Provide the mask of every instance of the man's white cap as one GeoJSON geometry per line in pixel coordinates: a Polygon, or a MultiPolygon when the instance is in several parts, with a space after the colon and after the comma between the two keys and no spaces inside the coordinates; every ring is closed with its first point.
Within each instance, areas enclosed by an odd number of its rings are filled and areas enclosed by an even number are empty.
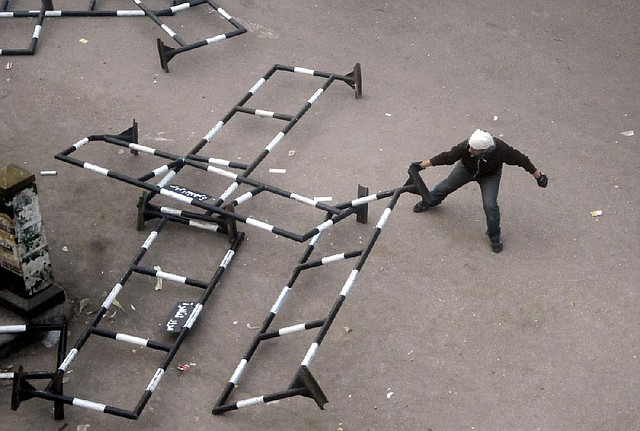
{"type": "Polygon", "coordinates": [[[486,150],[494,145],[493,137],[488,132],[478,129],[476,129],[470,137],[468,141],[472,149],[479,150],[486,150]]]}

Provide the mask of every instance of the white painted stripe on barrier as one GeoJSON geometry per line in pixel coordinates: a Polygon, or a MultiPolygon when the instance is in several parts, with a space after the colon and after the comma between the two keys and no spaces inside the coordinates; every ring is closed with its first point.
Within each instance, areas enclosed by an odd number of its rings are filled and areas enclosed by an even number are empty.
{"type": "Polygon", "coordinates": [[[60,10],[54,10],[52,11],[45,11],[45,17],[61,17],[62,15],[62,11],[60,10]]]}
{"type": "Polygon", "coordinates": [[[112,290],[108,296],[105,300],[102,305],[103,308],[108,309],[111,305],[121,290],[123,286],[119,283],[117,283],[112,290]]]}
{"type": "Polygon", "coordinates": [[[334,224],[332,220],[328,220],[323,223],[319,225],[316,228],[320,231],[318,232],[322,232],[333,225],[334,224]]]}
{"type": "Polygon", "coordinates": [[[42,27],[41,25],[36,25],[34,29],[33,38],[39,38],[39,37],[42,27]]]}
{"type": "Polygon", "coordinates": [[[158,236],[158,232],[156,231],[152,231],[147,238],[141,247],[148,250],[157,237],[158,236]]]}
{"type": "Polygon", "coordinates": [[[26,330],[26,325],[8,325],[4,326],[0,326],[0,333],[6,333],[4,334],[11,333],[18,333],[25,332],[26,330]]]}
{"type": "Polygon", "coordinates": [[[315,206],[316,202],[316,200],[296,194],[297,193],[292,193],[290,197],[295,200],[304,203],[308,205],[315,206]]]}
{"type": "Polygon", "coordinates": [[[390,208],[386,208],[379,220],[378,225],[377,223],[376,228],[381,229],[382,229],[388,220],[390,215],[392,211],[390,208]]]}
{"type": "Polygon", "coordinates": [[[160,188],[160,194],[163,195],[176,199],[176,200],[190,204],[193,200],[193,198],[188,197],[164,188],[160,188]]]}
{"type": "Polygon", "coordinates": [[[305,330],[305,324],[303,323],[304,324],[300,324],[294,325],[289,327],[281,328],[278,332],[281,336],[305,330]]]}
{"type": "Polygon", "coordinates": [[[229,178],[235,181],[237,179],[238,175],[232,172],[225,170],[212,166],[208,166],[206,171],[213,173],[229,178]]]}
{"type": "Polygon", "coordinates": [[[169,169],[168,165],[165,165],[158,168],[153,171],[154,177],[165,173],[169,171],[169,169]]]}
{"type": "Polygon", "coordinates": [[[226,191],[221,195],[219,199],[220,199],[224,202],[232,195],[239,186],[239,182],[234,182],[234,183],[230,185],[226,191]]]}
{"type": "Polygon", "coordinates": [[[182,215],[182,211],[181,210],[169,207],[161,207],[160,210],[162,213],[166,214],[179,216],[182,215]]]}
{"type": "Polygon", "coordinates": [[[252,226],[254,226],[271,232],[273,230],[274,226],[264,222],[254,219],[250,218],[246,218],[246,223],[252,226]]]}
{"type": "MultiPolygon", "coordinates": [[[[11,18],[15,15],[14,14],[13,12],[0,12],[0,18],[11,18]]],[[[0,51],[1,53],[1,49],[0,51]]]]}
{"type": "Polygon", "coordinates": [[[323,92],[324,90],[321,88],[320,87],[308,101],[309,104],[313,105],[318,98],[323,92]]]}
{"type": "Polygon", "coordinates": [[[189,226],[191,226],[205,230],[214,232],[218,232],[219,230],[220,229],[218,225],[211,223],[204,222],[195,220],[190,220],[189,222],[189,226]]]}
{"type": "Polygon", "coordinates": [[[294,67],[294,72],[297,73],[312,75],[314,74],[314,70],[300,67],[294,67]]]}
{"type": "Polygon", "coordinates": [[[121,341],[140,346],[147,346],[149,340],[140,337],[132,336],[125,334],[120,333],[116,334],[116,340],[121,341]]]}
{"type": "Polygon", "coordinates": [[[117,10],[116,12],[116,16],[121,17],[144,16],[145,12],[141,10],[117,10]]]}
{"type": "Polygon", "coordinates": [[[355,281],[358,275],[358,270],[354,269],[350,274],[347,280],[344,285],[342,290],[340,293],[341,296],[345,297],[347,296],[355,281]]]}
{"type": "Polygon", "coordinates": [[[217,35],[217,36],[205,39],[206,43],[209,44],[209,45],[219,41],[227,39],[225,34],[220,34],[222,35],[217,35]]]}
{"type": "Polygon", "coordinates": [[[86,137],[81,140],[75,143],[73,146],[76,150],[83,146],[89,142],[90,142],[88,138],[86,137]]]}
{"type": "Polygon", "coordinates": [[[270,312],[274,314],[277,314],[283,303],[288,293],[291,289],[289,286],[284,286],[279,296],[274,304],[271,309],[270,312]]]}
{"type": "Polygon", "coordinates": [[[279,132],[272,140],[267,146],[265,149],[270,152],[271,152],[274,147],[283,139],[285,135],[283,132],[279,132]]]}
{"type": "Polygon", "coordinates": [[[106,409],[106,405],[104,404],[94,402],[77,398],[73,398],[72,405],[102,412],[106,409]]]}
{"type": "Polygon", "coordinates": [[[318,343],[314,342],[311,346],[304,358],[301,364],[303,366],[309,367],[309,366],[315,355],[319,346],[318,343]]]}
{"type": "Polygon", "coordinates": [[[83,168],[87,169],[106,176],[108,175],[109,170],[93,164],[86,162],[83,164],[83,168]]]}
{"type": "Polygon", "coordinates": [[[177,174],[177,172],[173,170],[171,170],[164,178],[159,181],[157,185],[162,188],[172,180],[177,174]]]}
{"type": "Polygon", "coordinates": [[[238,381],[241,377],[244,372],[245,369],[248,362],[247,359],[242,359],[236,368],[229,382],[235,385],[236,385],[238,381]]]}
{"type": "Polygon", "coordinates": [[[185,327],[191,329],[197,318],[203,308],[202,304],[198,303],[192,312],[184,326],[185,327]]]}
{"type": "Polygon", "coordinates": [[[255,94],[260,87],[266,82],[266,79],[264,78],[260,78],[253,86],[249,91],[250,93],[255,94]]]}
{"type": "Polygon", "coordinates": [[[257,404],[264,403],[264,396],[259,396],[253,398],[242,400],[236,402],[236,406],[238,409],[246,407],[257,404]]]}
{"type": "Polygon", "coordinates": [[[235,199],[235,202],[239,205],[244,202],[248,200],[254,196],[251,192],[248,192],[240,196],[235,199]]]}
{"type": "Polygon", "coordinates": [[[158,368],[146,389],[146,390],[150,392],[154,392],[161,379],[162,378],[165,371],[161,368],[158,368]]]}
{"type": "Polygon", "coordinates": [[[12,372],[7,372],[5,373],[0,373],[0,379],[13,379],[14,375],[14,373],[12,372]]]}
{"type": "Polygon", "coordinates": [[[377,196],[374,194],[356,199],[350,202],[353,207],[368,203],[377,199],[377,196]]]}
{"type": "Polygon", "coordinates": [[[227,268],[228,265],[232,259],[235,253],[233,250],[228,250],[223,260],[220,265],[220,267],[227,268]]]}
{"type": "Polygon", "coordinates": [[[174,31],[165,24],[162,24],[160,27],[171,37],[173,38],[176,34],[174,31]]]}
{"type": "Polygon", "coordinates": [[[69,352],[60,366],[59,366],[58,370],[62,371],[64,372],[73,361],[78,353],[78,349],[74,348],[72,348],[69,352]]]}
{"type": "Polygon", "coordinates": [[[139,151],[145,153],[151,154],[155,154],[156,149],[146,146],[133,143],[131,143],[127,146],[132,150],[139,151]]]}
{"type": "Polygon", "coordinates": [[[174,13],[179,11],[189,9],[191,6],[191,4],[187,2],[177,5],[170,8],[173,13],[174,11],[174,13]]]}
{"type": "Polygon", "coordinates": [[[255,109],[255,115],[262,117],[267,117],[269,118],[274,116],[275,114],[276,113],[272,111],[268,111],[259,109],[255,109]]]}
{"type": "Polygon", "coordinates": [[[204,139],[208,142],[212,139],[215,134],[223,127],[224,123],[225,122],[220,121],[205,135],[204,139]]]}
{"type": "Polygon", "coordinates": [[[309,244],[309,246],[314,247],[316,247],[315,246],[319,240],[321,236],[321,233],[317,233],[319,234],[314,235],[311,240],[309,244]]]}
{"type": "Polygon", "coordinates": [[[345,258],[345,254],[343,253],[339,254],[338,254],[322,258],[321,261],[324,264],[326,264],[342,260],[346,259],[345,258]]]}
{"type": "Polygon", "coordinates": [[[222,16],[228,20],[231,20],[232,18],[232,16],[227,13],[224,9],[220,8],[217,9],[217,10],[222,16]]]}
{"type": "Polygon", "coordinates": [[[157,270],[155,275],[156,277],[184,284],[186,281],[186,277],[177,275],[175,274],[169,273],[159,270],[157,270]]]}
{"type": "Polygon", "coordinates": [[[219,165],[228,167],[229,166],[231,162],[227,160],[215,158],[209,158],[207,162],[210,164],[219,165]]]}
{"type": "Polygon", "coordinates": [[[330,196],[320,196],[318,197],[314,196],[313,200],[316,202],[325,202],[332,201],[332,197],[330,196]]]}

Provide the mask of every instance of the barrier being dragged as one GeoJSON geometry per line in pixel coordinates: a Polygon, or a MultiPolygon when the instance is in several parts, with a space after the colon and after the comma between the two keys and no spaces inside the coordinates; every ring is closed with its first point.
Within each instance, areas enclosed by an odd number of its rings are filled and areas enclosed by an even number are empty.
{"type": "Polygon", "coordinates": [[[0,56],[34,55],[46,19],[62,17],[148,17],[162,29],[179,47],[172,47],[165,45],[161,38],[157,38],[157,45],[161,66],[165,72],[169,71],[168,64],[171,59],[178,54],[234,37],[248,32],[240,23],[215,2],[211,0],[196,0],[181,2],[174,0],[167,0],[168,7],[158,10],[153,10],[146,6],[142,0],[131,0],[138,9],[103,10],[99,8],[101,0],[88,0],[86,10],[55,9],[53,0],[41,0],[40,10],[11,10],[11,0],[2,0],[0,7],[0,18],[28,18],[35,19],[34,31],[27,47],[23,48],[0,48],[0,56]],[[175,16],[180,12],[203,5],[198,9],[216,13],[233,26],[234,30],[224,33],[216,34],[194,42],[189,42],[165,23],[161,18],[175,16]]]}
{"type": "MultiPolygon", "coordinates": [[[[150,234],[85,331],[64,359],[56,372],[56,378],[60,379],[79,355],[88,338],[95,336],[144,346],[167,353],[133,409],[127,409],[48,390],[37,390],[22,386],[19,399],[40,398],[86,408],[130,419],[137,419],[161,380],[181,344],[191,331],[227,266],[237,251],[245,233],[238,230],[237,224],[242,223],[297,242],[308,242],[289,279],[275,300],[258,332],[213,407],[213,413],[218,414],[248,406],[298,396],[312,398],[321,409],[328,400],[310,370],[312,362],[359,275],[402,193],[428,193],[417,175],[410,175],[410,180],[402,186],[373,194],[365,187],[359,186],[356,198],[334,205],[252,178],[251,174],[277,147],[291,129],[335,81],[343,82],[355,90],[356,99],[362,95],[362,81],[360,65],[356,64],[350,73],[342,75],[298,67],[275,65],[253,85],[247,94],[184,156],[138,143],[138,123],[118,135],[90,135],[56,155],[57,159],[143,189],[144,193],[138,205],[138,229],[142,230],[147,221],[159,218],[159,223],[150,234]],[[99,326],[120,293],[126,289],[130,277],[133,273],[201,288],[203,292],[198,301],[178,304],[182,321],[172,318],[167,324],[167,330],[178,335],[173,343],[154,341],[146,337],[110,331],[99,326]],[[226,236],[231,245],[212,278],[206,282],[140,262],[170,221],[226,236]],[[255,351],[261,342],[316,329],[316,336],[297,367],[292,380],[285,389],[236,401],[230,401],[232,393],[247,370],[249,362],[256,359],[255,351]],[[311,268],[324,267],[355,258],[353,268],[347,273],[334,302],[329,306],[326,314],[315,319],[273,329],[275,318],[282,311],[298,277],[311,268]],[[284,121],[285,125],[254,158],[249,164],[203,154],[233,116],[240,113],[275,121],[284,121]],[[292,73],[324,81],[321,85],[295,114],[286,114],[247,105],[276,73],[292,73]],[[312,259],[323,233],[353,215],[359,223],[367,223],[369,204],[387,200],[387,204],[369,238],[362,247],[312,259]],[[301,232],[283,228],[238,212],[246,202],[265,193],[269,196],[286,199],[295,204],[305,205],[309,213],[320,213],[318,219],[310,222],[309,227],[301,232]],[[161,160],[162,164],[151,171],[135,176],[104,167],[75,157],[90,146],[105,144],[161,160]],[[179,176],[183,176],[196,172],[200,181],[197,191],[172,182],[179,176]],[[177,206],[163,206],[157,199],[169,200],[177,206]],[[243,193],[240,187],[250,189],[243,193]]],[[[290,212],[283,219],[292,217],[290,212]]]]}

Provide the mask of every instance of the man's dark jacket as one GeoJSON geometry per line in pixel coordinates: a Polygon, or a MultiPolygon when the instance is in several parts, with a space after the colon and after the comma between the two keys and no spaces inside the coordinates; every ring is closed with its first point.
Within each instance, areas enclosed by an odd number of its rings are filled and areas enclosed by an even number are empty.
{"type": "Polygon", "coordinates": [[[460,160],[463,166],[475,177],[480,177],[494,174],[503,164],[520,166],[528,172],[532,174],[537,170],[527,156],[507,144],[499,138],[493,137],[495,146],[491,148],[487,152],[477,156],[470,155],[468,139],[453,147],[449,151],[443,152],[430,159],[431,166],[446,165],[451,165],[460,160]]]}

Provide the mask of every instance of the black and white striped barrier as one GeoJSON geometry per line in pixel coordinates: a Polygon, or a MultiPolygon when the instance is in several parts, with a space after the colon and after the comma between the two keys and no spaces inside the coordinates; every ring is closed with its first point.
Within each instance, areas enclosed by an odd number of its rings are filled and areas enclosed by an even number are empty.
{"type": "Polygon", "coordinates": [[[74,17],[148,17],[152,20],[173,40],[178,43],[179,48],[172,48],[165,45],[159,37],[156,41],[162,69],[168,72],[168,63],[177,54],[219,42],[248,32],[240,23],[221,7],[211,0],[195,0],[178,3],[174,0],[170,1],[171,6],[160,10],[151,10],[140,0],[132,0],[138,9],[106,10],[96,9],[97,0],[89,0],[87,10],[55,10],[53,0],[41,0],[41,7],[40,11],[28,10],[15,11],[9,10],[10,0],[3,0],[0,10],[0,18],[37,18],[36,24],[29,48],[20,49],[0,48],[0,56],[31,55],[35,54],[36,49],[45,18],[74,17]],[[215,35],[206,38],[192,43],[188,43],[165,23],[160,18],[165,17],[171,17],[181,12],[202,5],[207,5],[210,11],[214,11],[234,27],[233,31],[215,35]]]}
{"type": "Polygon", "coordinates": [[[67,355],[55,375],[63,375],[91,335],[147,346],[153,349],[167,352],[165,359],[150,381],[135,409],[127,410],[75,397],[64,396],[46,391],[33,391],[33,396],[70,404],[136,420],[150,398],[184,338],[188,333],[243,236],[241,232],[237,233],[230,250],[212,281],[207,283],[181,275],[141,266],[140,261],[161,230],[169,220],[196,224],[219,225],[220,229],[210,228],[219,232],[225,231],[221,220],[232,220],[241,222],[299,242],[310,242],[287,283],[272,306],[258,333],[233,373],[213,409],[213,414],[300,395],[312,398],[320,408],[328,401],[310,370],[313,359],[353,286],[401,194],[407,192],[416,193],[417,185],[411,182],[397,188],[369,195],[366,188],[359,187],[357,198],[334,206],[327,205],[249,178],[250,174],[269,154],[334,80],[344,81],[356,90],[356,97],[360,97],[362,87],[360,67],[358,63],[349,75],[336,75],[304,68],[276,65],[254,85],[244,98],[220,121],[207,134],[188,154],[182,157],[137,143],[137,124],[119,135],[93,135],[79,141],[56,156],[60,160],[141,188],[149,195],[141,206],[162,219],[131,263],[127,271],[108,296],[94,320],[67,355]],[[170,345],[136,336],[96,328],[132,273],[164,279],[204,289],[203,296],[192,310],[175,343],[170,345]],[[316,329],[319,331],[299,365],[292,381],[285,390],[228,403],[227,400],[243,375],[259,344],[264,341],[316,329]],[[270,329],[301,271],[356,258],[356,264],[348,275],[326,317],[276,329],[270,329]],[[199,153],[237,112],[286,121],[286,125],[271,141],[252,163],[247,165],[233,164],[229,161],[203,157],[199,153]],[[264,191],[321,209],[325,220],[303,233],[290,232],[256,219],[238,214],[233,208],[264,191]],[[326,80],[295,116],[244,106],[277,70],[322,77],[326,80]],[[317,243],[324,232],[349,216],[355,215],[360,218],[368,204],[385,199],[390,199],[364,248],[311,259],[317,243]],[[150,172],[136,178],[70,156],[89,143],[98,141],[126,148],[137,154],[142,153],[166,159],[166,163],[150,172]],[[170,182],[185,168],[198,169],[232,181],[232,183],[214,204],[205,202],[212,196],[192,190],[182,190],[170,182]],[[149,201],[158,194],[205,211],[200,213],[155,205],[149,201]],[[231,200],[234,191],[241,183],[253,187],[251,191],[231,200]],[[241,175],[217,166],[243,170],[241,175]],[[149,179],[162,177],[157,184],[149,183],[149,179]]]}
{"type": "MultiPolygon", "coordinates": [[[[361,250],[333,255],[309,262],[310,257],[322,233],[319,233],[311,240],[288,282],[282,290],[271,308],[258,333],[255,337],[227,383],[212,410],[212,414],[219,414],[258,404],[262,404],[299,395],[312,398],[322,410],[328,400],[311,373],[309,368],[320,346],[358,277],[370,253],[389,218],[396,203],[401,194],[410,190],[409,185],[392,190],[390,200],[379,220],[366,246],[361,250]],[[265,340],[280,336],[308,330],[315,328],[321,328],[299,366],[290,385],[284,390],[228,403],[228,399],[236,387],[247,368],[260,343],[265,340]],[[359,258],[341,289],[337,299],[325,318],[272,331],[268,330],[281,309],[295,282],[302,271],[311,268],[357,257],[359,258]]],[[[368,202],[381,199],[388,194],[385,193],[379,197],[367,197],[368,202]]]]}
{"type": "MultiPolygon", "coordinates": [[[[76,359],[91,336],[96,336],[140,346],[144,346],[157,351],[166,352],[162,362],[153,375],[135,407],[131,409],[127,409],[81,398],[63,395],[61,391],[54,391],[49,388],[42,390],[24,386],[20,390],[20,396],[15,407],[17,408],[20,401],[32,398],[39,398],[93,410],[130,419],[137,419],[142,412],[185,339],[190,332],[213,291],[219,283],[223,274],[233,258],[244,238],[244,234],[239,232],[209,281],[205,282],[187,277],[155,269],[152,270],[141,266],[141,261],[169,221],[164,217],[146,239],[123,275],[115,285],[97,312],[93,320],[80,336],[73,347],[60,362],[52,381],[60,381],[76,359]],[[202,292],[173,343],[169,344],[129,334],[110,331],[98,326],[123,289],[125,289],[130,276],[135,273],[168,280],[182,284],[201,288],[202,292]]],[[[125,365],[127,359],[123,358],[125,365]]]]}
{"type": "MultiPolygon", "coordinates": [[[[61,378],[56,378],[56,371],[24,371],[23,365],[19,365],[17,372],[6,372],[0,373],[0,379],[12,379],[13,383],[11,405],[12,410],[16,410],[22,401],[33,398],[33,392],[37,390],[30,384],[28,380],[40,380],[51,379],[46,390],[59,394],[63,394],[63,383],[61,378]]],[[[32,324],[10,325],[0,325],[0,334],[26,334],[48,332],[58,332],[57,343],[58,344],[56,362],[56,367],[60,366],[66,354],[67,340],[67,323],[59,324],[32,324]]],[[[63,403],[56,401],[54,404],[54,416],[56,420],[64,419],[64,407],[63,403]]]]}
{"type": "Polygon", "coordinates": [[[197,223],[215,224],[225,220],[234,220],[300,242],[305,242],[318,233],[350,215],[352,210],[339,209],[308,197],[248,178],[256,168],[275,148],[334,81],[346,82],[355,92],[356,99],[362,96],[361,66],[357,63],[348,75],[340,75],[304,68],[276,64],[252,86],[248,92],[196,145],[187,155],[180,156],[137,143],[137,123],[119,135],[92,135],[77,142],[54,157],[60,160],[141,188],[149,192],[139,203],[138,228],[142,228],[146,220],[160,216],[170,216],[173,221],[181,220],[185,224],[194,224],[193,219],[198,219],[197,223]],[[249,165],[245,165],[211,157],[203,157],[198,154],[230,120],[238,112],[286,120],[286,124],[249,165]],[[303,233],[293,232],[236,212],[231,209],[264,191],[331,213],[334,217],[323,224],[303,233]],[[307,75],[325,79],[324,83],[294,116],[277,115],[270,111],[245,107],[247,103],[270,78],[278,71],[307,75]],[[89,143],[99,141],[126,148],[137,154],[142,153],[166,159],[171,161],[137,178],[89,162],[70,156],[89,143]],[[202,170],[230,180],[231,184],[213,204],[206,201],[211,197],[208,193],[189,190],[182,191],[170,182],[186,167],[202,170]],[[205,210],[200,214],[169,207],[158,207],[150,203],[157,194],[205,210]],[[255,189],[232,200],[231,207],[224,206],[241,184],[251,185],[255,189]],[[241,175],[213,165],[244,170],[241,175]],[[155,177],[163,177],[156,183],[148,182],[155,177]]]}
{"type": "MultiPolygon", "coordinates": [[[[38,43],[46,14],[46,12],[50,6],[51,0],[42,0],[40,11],[32,11],[31,13],[37,18],[33,33],[28,48],[0,48],[0,56],[7,56],[30,55],[34,54],[38,43]]],[[[8,0],[2,6],[0,10],[0,18],[6,18],[21,17],[26,15],[17,12],[5,12],[8,5],[8,0]]]]}

